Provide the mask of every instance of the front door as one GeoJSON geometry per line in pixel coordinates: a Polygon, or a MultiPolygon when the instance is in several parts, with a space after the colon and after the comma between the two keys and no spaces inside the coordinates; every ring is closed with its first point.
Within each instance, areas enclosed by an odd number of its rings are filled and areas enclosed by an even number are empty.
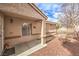
{"type": "Polygon", "coordinates": [[[31,35],[31,24],[25,23],[24,25],[23,23],[22,30],[22,36],[27,36],[31,35]]]}

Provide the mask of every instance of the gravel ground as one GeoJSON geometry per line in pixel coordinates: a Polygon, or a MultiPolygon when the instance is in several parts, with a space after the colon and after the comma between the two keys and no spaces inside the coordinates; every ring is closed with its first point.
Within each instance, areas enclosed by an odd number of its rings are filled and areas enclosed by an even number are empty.
{"type": "Polygon", "coordinates": [[[73,56],[71,55],[75,56],[79,56],[79,41],[73,39],[73,40],[70,41],[72,42],[68,42],[64,44],[62,44],[62,42],[57,38],[53,38],[55,39],[51,38],[54,39],[48,43],[46,47],[37,51],[30,55],[33,56],[73,56]]]}

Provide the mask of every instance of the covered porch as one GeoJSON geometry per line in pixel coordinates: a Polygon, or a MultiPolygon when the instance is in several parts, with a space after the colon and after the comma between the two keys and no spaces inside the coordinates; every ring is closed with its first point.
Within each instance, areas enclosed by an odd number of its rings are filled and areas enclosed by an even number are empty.
{"type": "MultiPolygon", "coordinates": [[[[40,49],[38,48],[43,47],[47,44],[44,42],[46,42],[44,38],[45,38],[46,34],[46,30],[45,32],[46,26],[45,19],[41,18],[41,16],[40,15],[36,15],[39,17],[37,18],[34,13],[34,17],[33,14],[29,14],[28,16],[28,14],[24,15],[25,13],[23,14],[19,13],[23,11],[18,12],[20,11],[17,12],[16,8],[15,9],[14,7],[14,11],[11,11],[9,8],[9,10],[3,5],[1,6],[0,4],[1,10],[0,8],[0,12],[1,16],[0,14],[1,19],[0,20],[2,20],[1,24],[2,22],[2,27],[1,31],[3,31],[2,34],[2,40],[1,38],[2,45],[1,43],[2,48],[0,53],[4,54],[3,53],[5,49],[10,49],[14,47],[15,48],[14,52],[15,50],[15,55],[17,55],[25,51],[29,50],[29,49],[39,45],[41,46],[36,48],[37,51],[37,49],[40,49]]],[[[15,4],[15,6],[16,7],[18,7],[19,6],[20,8],[20,5],[15,4]]],[[[33,50],[29,53],[34,52],[32,51],[36,51],[35,50],[33,50]]],[[[8,5],[7,3],[6,7],[8,7],[8,5]]],[[[9,5],[11,8],[12,6],[9,5]]],[[[10,4],[13,5],[14,5],[14,4],[10,4]]]]}

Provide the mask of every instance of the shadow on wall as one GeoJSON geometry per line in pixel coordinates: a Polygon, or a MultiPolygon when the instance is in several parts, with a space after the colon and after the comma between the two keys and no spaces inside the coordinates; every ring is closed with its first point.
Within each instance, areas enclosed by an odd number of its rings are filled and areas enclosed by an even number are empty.
{"type": "Polygon", "coordinates": [[[54,39],[56,37],[53,35],[49,36],[48,36],[44,39],[46,39],[46,43],[47,43],[54,39]]]}
{"type": "Polygon", "coordinates": [[[64,44],[62,44],[64,48],[65,47],[68,51],[70,51],[73,56],[79,56],[79,41],[75,42],[67,42],[64,44]]]}

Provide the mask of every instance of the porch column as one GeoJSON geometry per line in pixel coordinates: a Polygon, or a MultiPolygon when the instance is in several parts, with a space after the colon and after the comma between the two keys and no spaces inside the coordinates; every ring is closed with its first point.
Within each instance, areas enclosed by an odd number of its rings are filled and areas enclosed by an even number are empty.
{"type": "Polygon", "coordinates": [[[4,29],[3,31],[4,25],[4,18],[2,14],[0,12],[0,56],[3,50],[4,44],[4,29]]]}
{"type": "Polygon", "coordinates": [[[44,45],[46,42],[45,35],[46,37],[46,25],[45,20],[42,20],[41,31],[41,45],[44,45]]]}

